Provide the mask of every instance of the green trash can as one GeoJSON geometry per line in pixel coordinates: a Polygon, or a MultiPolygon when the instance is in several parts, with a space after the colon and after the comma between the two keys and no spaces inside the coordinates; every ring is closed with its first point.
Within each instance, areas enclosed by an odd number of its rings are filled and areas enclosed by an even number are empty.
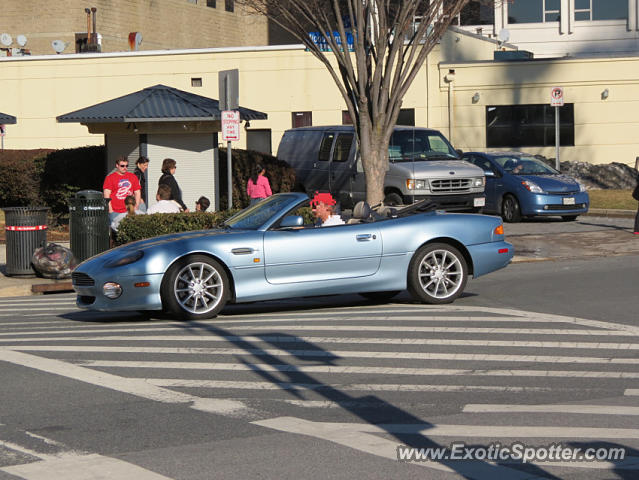
{"type": "Polygon", "coordinates": [[[83,190],[76,193],[75,198],[70,199],[69,211],[70,215],[70,248],[79,263],[86,259],[109,249],[110,244],[109,233],[109,216],[107,202],[103,197],[102,192],[91,190],[83,190]]]}
{"type": "Polygon", "coordinates": [[[8,207],[2,209],[5,213],[6,243],[6,272],[7,276],[20,275],[35,275],[31,262],[34,251],[38,248],[46,245],[48,207],[8,207]]]}

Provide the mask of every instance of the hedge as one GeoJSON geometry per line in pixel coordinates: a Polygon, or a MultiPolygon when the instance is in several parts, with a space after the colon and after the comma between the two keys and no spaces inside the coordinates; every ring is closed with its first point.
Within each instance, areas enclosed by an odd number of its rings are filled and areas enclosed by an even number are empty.
{"type": "Polygon", "coordinates": [[[120,223],[116,237],[116,244],[120,245],[134,241],[161,235],[180,232],[201,230],[217,228],[228,218],[238,212],[237,208],[230,212],[226,211],[182,213],[160,213],[148,215],[144,214],[129,216],[125,217],[120,223]]]}

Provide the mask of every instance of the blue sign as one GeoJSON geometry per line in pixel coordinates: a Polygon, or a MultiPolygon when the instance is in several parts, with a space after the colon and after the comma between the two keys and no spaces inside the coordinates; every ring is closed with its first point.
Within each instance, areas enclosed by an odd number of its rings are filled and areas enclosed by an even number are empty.
{"type": "MultiPolygon", "coordinates": [[[[324,35],[319,32],[309,32],[309,35],[313,43],[318,46],[321,51],[332,51],[324,35]]],[[[346,49],[349,51],[354,51],[354,42],[353,35],[347,31],[346,36],[346,49]]],[[[333,36],[338,44],[344,48],[340,34],[336,31],[333,31],[333,36]]],[[[326,35],[330,35],[328,32],[326,35]]]]}

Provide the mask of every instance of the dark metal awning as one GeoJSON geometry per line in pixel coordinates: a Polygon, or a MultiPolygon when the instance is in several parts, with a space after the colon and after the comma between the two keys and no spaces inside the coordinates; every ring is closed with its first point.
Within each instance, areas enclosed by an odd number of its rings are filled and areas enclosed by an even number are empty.
{"type": "MultiPolygon", "coordinates": [[[[163,85],[157,85],[124,96],[56,117],[58,122],[69,123],[83,123],[156,122],[197,121],[221,121],[221,115],[218,100],[205,97],[163,85]]],[[[255,120],[266,119],[268,114],[239,106],[241,120],[255,120]]]]}
{"type": "Polygon", "coordinates": [[[16,117],[0,112],[0,124],[16,124],[17,120],[16,121],[16,117]]]}

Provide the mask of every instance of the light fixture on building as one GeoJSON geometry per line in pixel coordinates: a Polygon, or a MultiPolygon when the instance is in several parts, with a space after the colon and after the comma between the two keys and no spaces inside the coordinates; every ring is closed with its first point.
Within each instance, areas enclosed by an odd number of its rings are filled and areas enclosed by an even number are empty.
{"type": "Polygon", "coordinates": [[[250,129],[251,124],[250,126],[250,121],[246,120],[248,121],[245,121],[244,128],[246,131],[249,127],[250,129]]]}
{"type": "Polygon", "coordinates": [[[480,93],[476,91],[472,97],[472,103],[475,104],[479,102],[480,98],[480,93]]]}
{"type": "Polygon", "coordinates": [[[609,89],[607,88],[601,92],[601,99],[604,100],[608,99],[609,95],[609,89]]]}

